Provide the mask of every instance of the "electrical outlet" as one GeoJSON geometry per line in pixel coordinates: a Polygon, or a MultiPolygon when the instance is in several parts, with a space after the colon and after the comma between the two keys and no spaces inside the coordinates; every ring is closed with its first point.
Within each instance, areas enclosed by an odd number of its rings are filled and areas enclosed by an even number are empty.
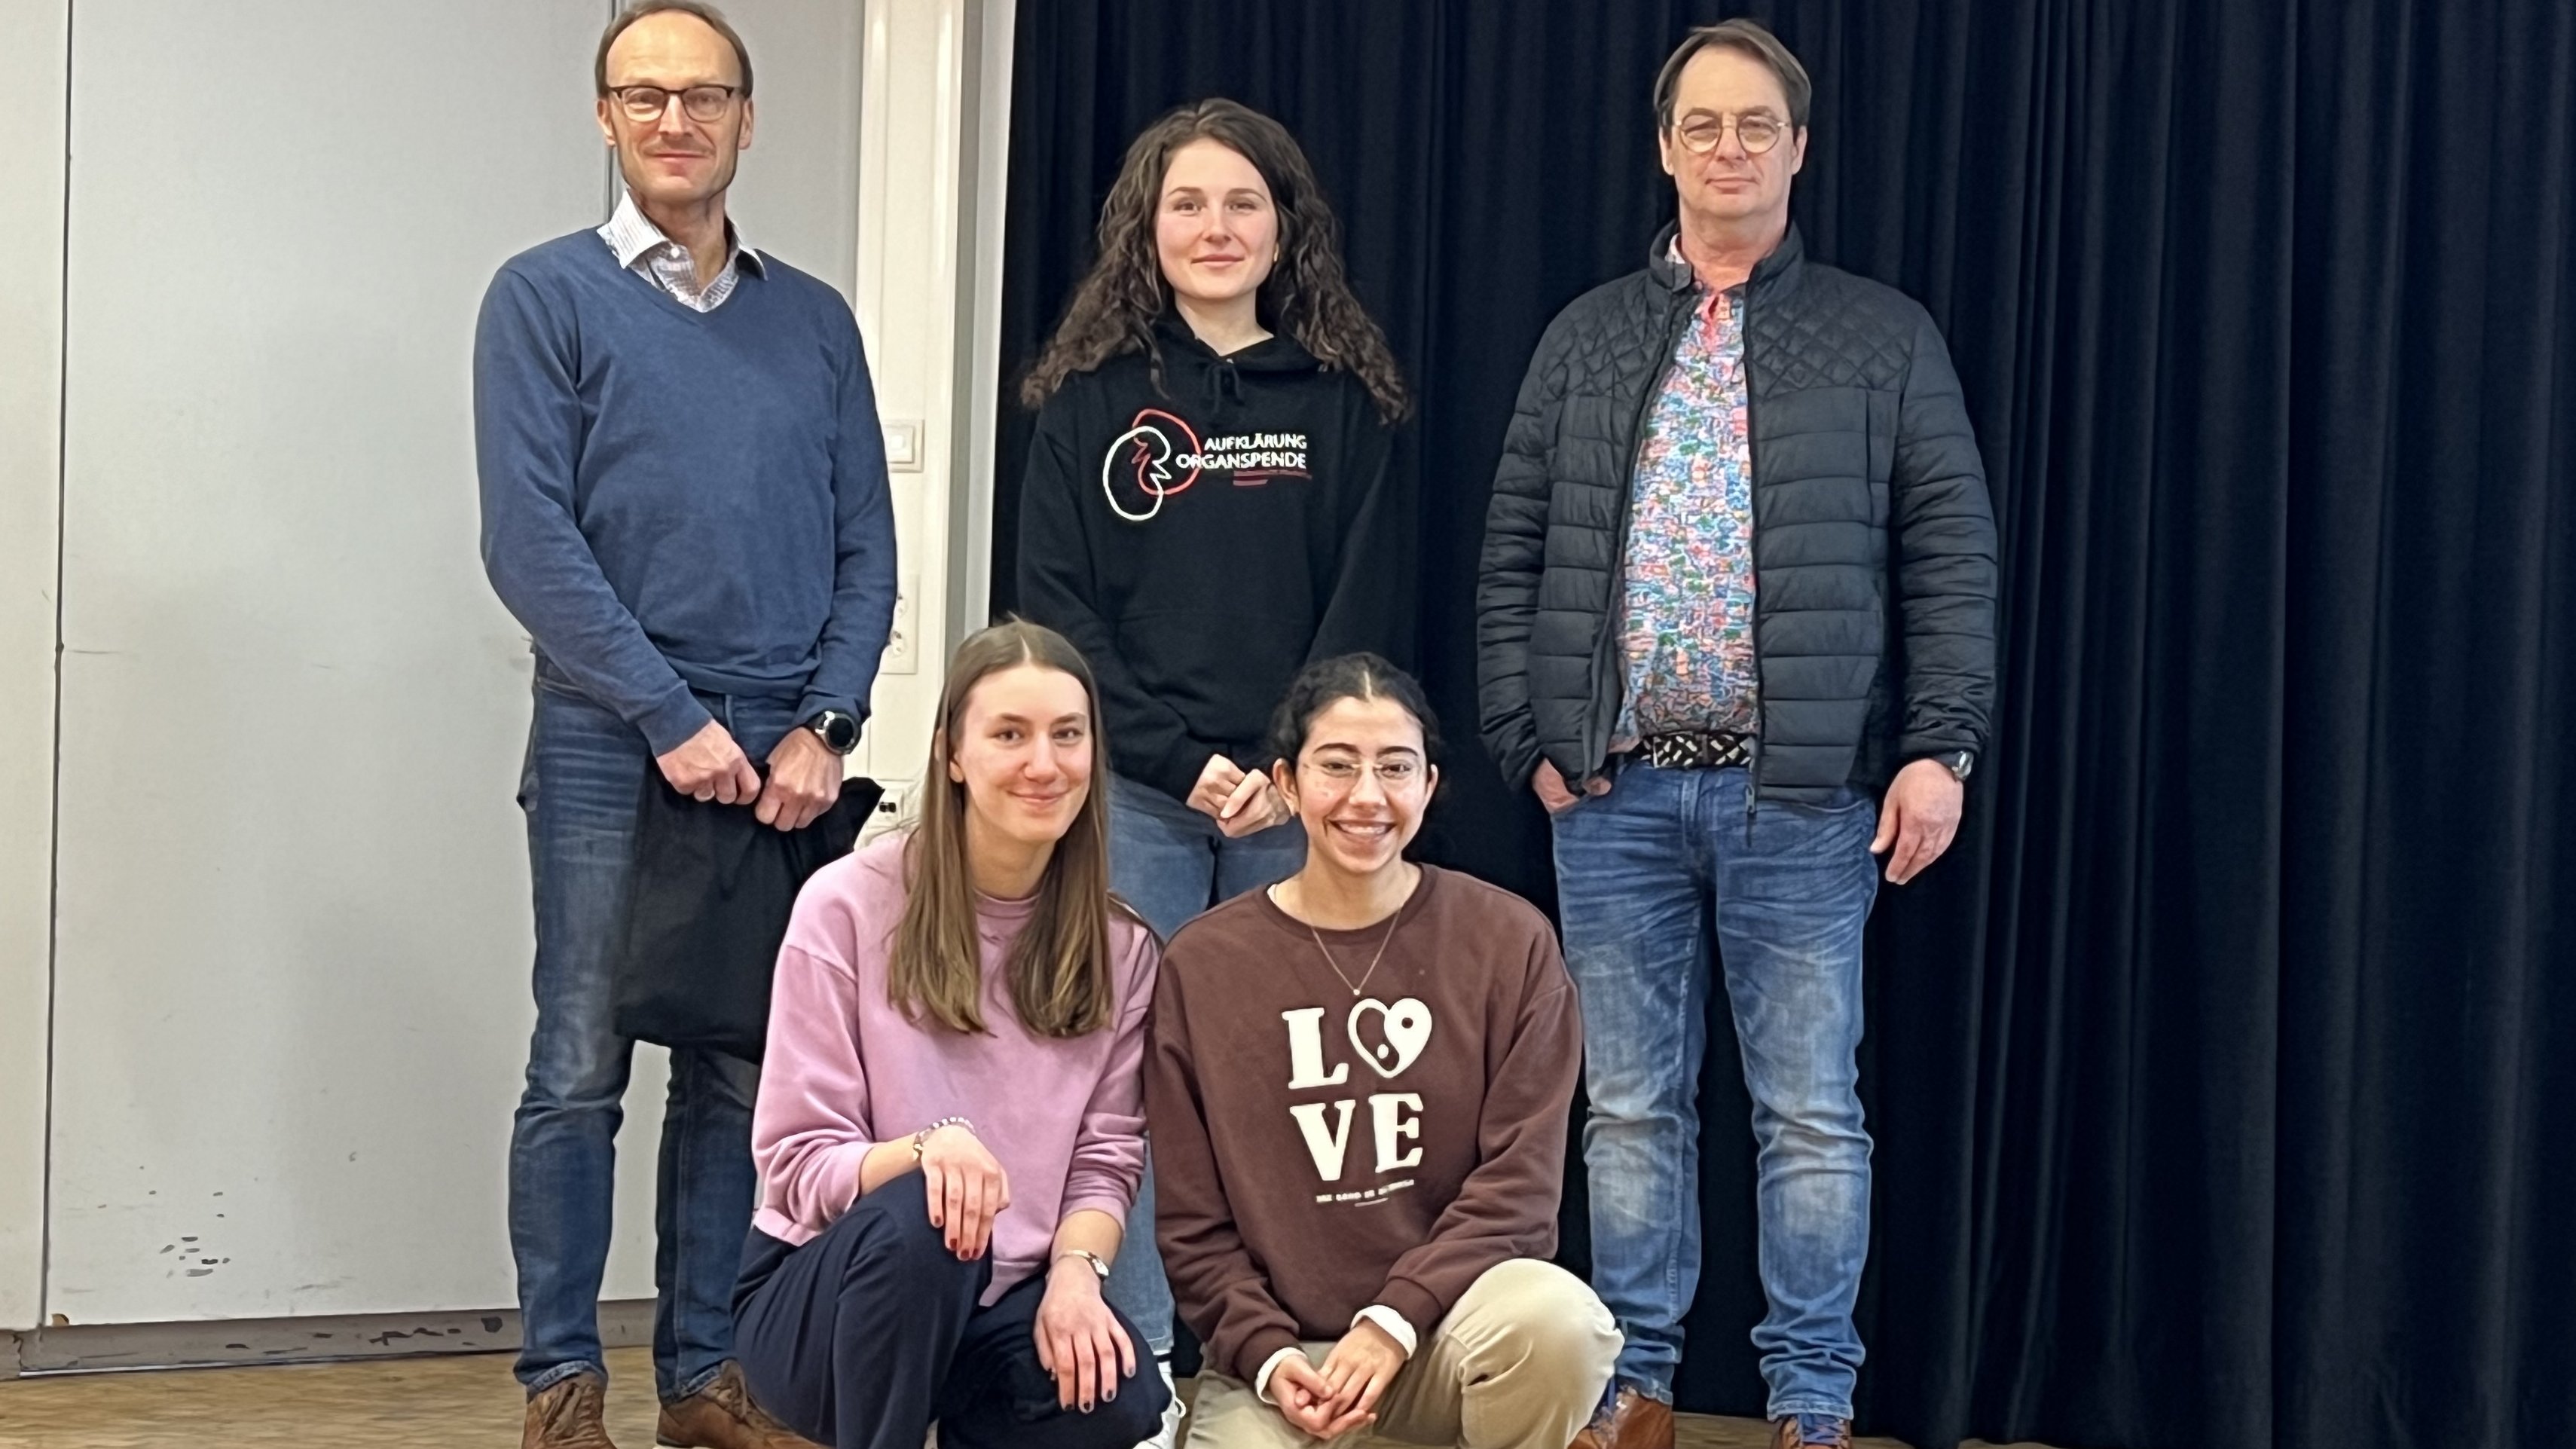
{"type": "Polygon", "coordinates": [[[916,673],[918,669],[918,575],[913,573],[899,574],[897,598],[893,609],[891,630],[881,663],[882,672],[902,674],[916,673]]]}
{"type": "Polygon", "coordinates": [[[862,826],[860,839],[865,842],[911,821],[916,782],[904,780],[883,782],[881,797],[862,826]]]}

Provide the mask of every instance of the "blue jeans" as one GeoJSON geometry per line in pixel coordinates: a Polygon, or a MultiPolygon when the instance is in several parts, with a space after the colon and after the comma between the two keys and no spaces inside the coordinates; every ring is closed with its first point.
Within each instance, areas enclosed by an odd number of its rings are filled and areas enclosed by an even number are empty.
{"type": "MultiPolygon", "coordinates": [[[[519,799],[528,821],[536,929],[534,992],[537,1014],[524,1093],[514,1119],[508,1171],[509,1226],[524,1326],[516,1374],[532,1393],[579,1372],[605,1372],[596,1309],[611,1237],[615,1148],[634,1045],[611,1028],[611,985],[624,930],[638,795],[655,762],[643,737],[621,719],[550,676],[542,663],[519,799]]],[[[703,1389],[731,1355],[731,1296],[757,1188],[748,1147],[757,1065],[719,1052],[672,1051],[656,1192],[656,1312],[653,1359],[657,1391],[668,1401],[703,1389]]],[[[763,760],[792,723],[794,701],[700,696],[755,762],[763,760]]]]}
{"type": "MultiPolygon", "coordinates": [[[[1210,906],[1293,875],[1304,863],[1307,839],[1295,820],[1238,840],[1225,837],[1214,820],[1152,787],[1112,775],[1108,794],[1111,888],[1137,910],[1164,941],[1210,906]]],[[[1154,1234],[1154,1193],[1150,1159],[1104,1294],[1109,1302],[1146,1330],[1153,1355],[1168,1358],[1173,1347],[1173,1301],[1154,1234]]]]}
{"type": "Polygon", "coordinates": [[[1590,1113],[1583,1142],[1590,1189],[1595,1288],[1627,1337],[1616,1381],[1667,1402],[1701,1265],[1696,1102],[1714,945],[1739,1041],[1757,1143],[1758,1263],[1769,1311],[1753,1334],[1769,1392],[1769,1414],[1848,1418],[1863,1352],[1852,1317],[1869,1238],[1870,1149],[1857,1092],[1856,1050],[1862,1031],[1862,939],[1879,876],[1868,846],[1877,822],[1874,801],[1848,787],[1826,808],[1763,801],[1749,817],[1746,770],[1669,770],[1631,761],[1618,767],[1609,793],[1574,804],[1553,822],[1565,952],[1584,1009],[1590,1113]]]}

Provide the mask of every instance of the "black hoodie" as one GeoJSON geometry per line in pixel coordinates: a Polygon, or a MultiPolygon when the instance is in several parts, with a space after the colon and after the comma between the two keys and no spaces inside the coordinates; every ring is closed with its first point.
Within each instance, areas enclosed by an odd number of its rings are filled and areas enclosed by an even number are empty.
{"type": "Polygon", "coordinates": [[[1387,479],[1390,436],[1364,386],[1346,370],[1329,370],[1285,335],[1221,358],[1169,316],[1157,327],[1163,384],[1157,389],[1144,354],[1127,354],[1069,379],[1041,410],[1023,487],[1018,559],[1020,613],[1067,636],[1088,657],[1097,677],[1114,770],[1184,800],[1212,753],[1247,769],[1265,768],[1271,757],[1262,745],[1271,712],[1305,663],[1361,649],[1393,653],[1398,600],[1406,597],[1396,505],[1387,479]]]}

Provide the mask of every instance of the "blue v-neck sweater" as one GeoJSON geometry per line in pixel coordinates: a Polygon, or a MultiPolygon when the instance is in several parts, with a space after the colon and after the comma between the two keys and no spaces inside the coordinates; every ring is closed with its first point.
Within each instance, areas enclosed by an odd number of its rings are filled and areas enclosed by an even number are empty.
{"type": "Polygon", "coordinates": [[[541,666],[635,725],[657,755],[682,744],[712,718],[691,691],[797,700],[800,721],[828,707],[863,717],[890,624],[896,584],[895,541],[882,438],[863,350],[848,304],[824,282],[767,257],[714,312],[695,313],[621,267],[594,231],[549,241],[506,262],[487,291],[477,330],[473,387],[485,567],[497,594],[532,636],[541,666]]]}

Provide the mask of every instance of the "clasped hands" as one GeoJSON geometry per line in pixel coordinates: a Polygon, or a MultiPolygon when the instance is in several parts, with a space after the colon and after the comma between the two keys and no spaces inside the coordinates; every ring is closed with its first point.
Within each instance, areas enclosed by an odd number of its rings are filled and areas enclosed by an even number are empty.
{"type": "Polygon", "coordinates": [[[1293,814],[1266,773],[1245,771],[1223,754],[1211,754],[1185,802],[1190,807],[1214,818],[1225,837],[1240,838],[1285,822],[1293,814]]]}
{"type": "Polygon", "coordinates": [[[769,772],[766,783],[727,729],[712,718],[686,742],[657,758],[657,764],[673,789],[701,802],[752,805],[759,822],[787,832],[800,829],[818,819],[838,798],[844,773],[843,762],[810,728],[791,728],[768,756],[769,772]]]}
{"type": "Polygon", "coordinates": [[[1323,1441],[1375,1424],[1377,1403],[1408,1356],[1397,1340],[1374,1322],[1363,1317],[1333,1347],[1320,1366],[1310,1364],[1301,1351],[1282,1355],[1265,1388],[1283,1417],[1298,1429],[1323,1441]]]}

